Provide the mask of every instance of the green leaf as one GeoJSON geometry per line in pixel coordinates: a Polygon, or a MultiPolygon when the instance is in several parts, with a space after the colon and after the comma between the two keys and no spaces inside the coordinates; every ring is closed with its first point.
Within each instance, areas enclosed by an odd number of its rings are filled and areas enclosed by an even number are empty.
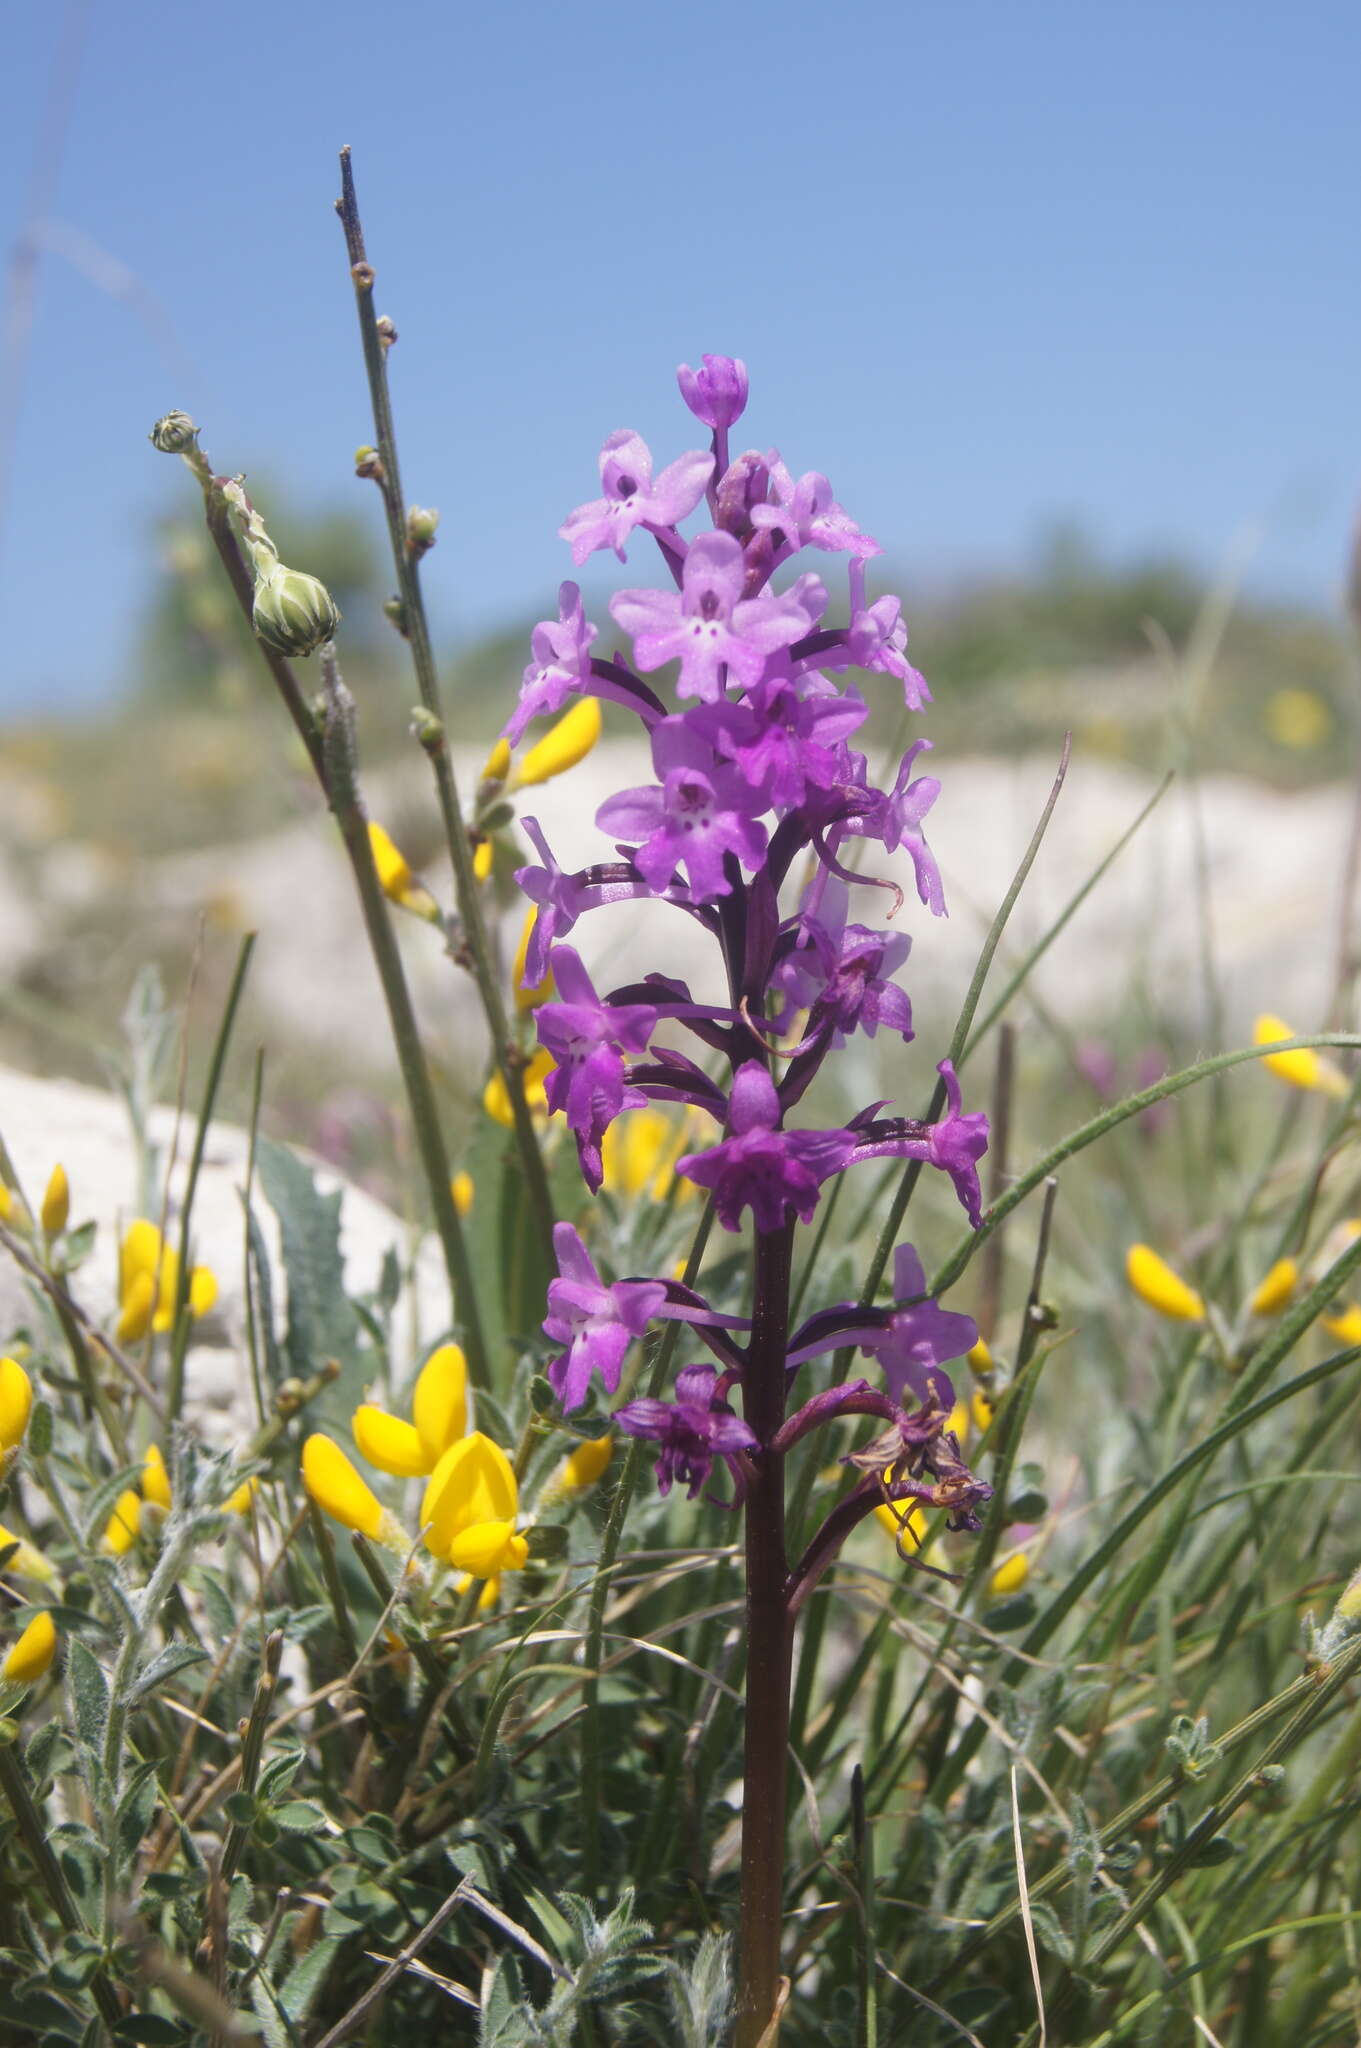
{"type": "Polygon", "coordinates": [[[296,1963],[280,1993],[280,2001],[288,2019],[296,2025],[305,2020],[321,1988],[341,1945],[337,1940],[322,1937],[296,1963]]]}
{"type": "Polygon", "coordinates": [[[113,2030],[113,2038],[116,2043],[144,2044],[144,2048],[181,2048],[191,2037],[183,2024],[158,2015],[134,2014],[120,2022],[113,2030]]]}
{"type": "Polygon", "coordinates": [[[294,1833],[315,1833],[326,1826],[326,1815],[323,1808],[311,1801],[305,1800],[290,1800],[271,1808],[271,1816],[281,1829],[294,1833]]]}
{"type": "Polygon", "coordinates": [[[289,1787],[305,1759],[305,1751],[300,1747],[280,1751],[262,1765],[257,1782],[259,1793],[264,1798],[272,1798],[289,1787]]]}
{"type": "Polygon", "coordinates": [[[253,1282],[256,1310],[256,1331],[264,1362],[265,1376],[270,1386],[277,1388],[287,1375],[276,1336],[273,1297],[273,1278],[265,1239],[253,1207],[246,1207],[248,1254],[253,1282]]]}
{"type": "Polygon", "coordinates": [[[81,1742],[97,1759],[100,1755],[109,1714],[109,1691],[104,1672],[84,1642],[78,1636],[69,1643],[67,1655],[67,1676],[76,1731],[81,1742]]]}
{"type": "Polygon", "coordinates": [[[115,1828],[119,1852],[125,1861],[134,1855],[147,1833],[156,1807],[159,1790],[156,1779],[157,1764],[155,1759],[137,1764],[130,1774],[116,1811],[115,1828]]]}
{"type": "Polygon", "coordinates": [[[329,1355],[351,1362],[356,1354],[358,1325],[344,1288],[344,1273],[340,1245],[341,1193],[321,1195],[308,1168],[289,1149],[265,1139],[258,1140],[257,1167],[264,1192],[279,1221],[288,1291],[287,1354],[291,1370],[302,1375],[316,1370],[329,1355]]]}
{"type": "Polygon", "coordinates": [[[145,1699],[149,1693],[184,1669],[208,1660],[207,1653],[200,1645],[177,1640],[166,1645],[147,1662],[131,1681],[124,1696],[124,1703],[130,1707],[145,1699]]]}

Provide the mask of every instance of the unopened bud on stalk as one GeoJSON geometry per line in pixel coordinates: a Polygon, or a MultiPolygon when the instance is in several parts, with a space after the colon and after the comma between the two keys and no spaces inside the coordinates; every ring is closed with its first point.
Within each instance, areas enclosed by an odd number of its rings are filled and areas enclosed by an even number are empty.
{"type": "Polygon", "coordinates": [[[385,352],[398,340],[398,332],[389,315],[378,316],[376,323],[377,334],[385,352]]]}
{"type": "Polygon", "coordinates": [[[406,526],[406,545],[408,554],[414,559],[419,559],[435,545],[439,514],[436,509],[412,506],[407,513],[406,526]]]}
{"type": "Polygon", "coordinates": [[[280,654],[290,657],[307,657],[334,637],[341,616],[324,585],[316,577],[278,564],[266,577],[257,581],[252,611],[252,624],[258,637],[280,654]]]}
{"type": "Polygon", "coordinates": [[[173,454],[184,454],[195,447],[198,429],[190,416],[181,411],[171,411],[156,422],[148,437],[158,451],[173,454]]]}
{"type": "Polygon", "coordinates": [[[361,444],[355,451],[355,473],[357,477],[372,480],[380,483],[384,480],[385,472],[377,448],[367,444],[361,444]]]}
{"type": "Polygon", "coordinates": [[[384,615],[397,631],[407,637],[406,611],[404,601],[396,595],[385,600],[382,608],[384,615]]]}

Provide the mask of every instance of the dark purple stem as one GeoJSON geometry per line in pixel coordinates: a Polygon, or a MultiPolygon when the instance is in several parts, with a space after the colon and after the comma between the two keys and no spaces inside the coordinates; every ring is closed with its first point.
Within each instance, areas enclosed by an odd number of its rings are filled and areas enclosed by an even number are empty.
{"type": "Polygon", "coordinates": [[[899,1420],[899,1410],[889,1396],[863,1379],[828,1389],[813,1397],[783,1424],[776,1437],[773,1448],[783,1457],[806,1435],[815,1429],[849,1415],[872,1415],[890,1423],[899,1420]]]}
{"type": "Polygon", "coordinates": [[[791,1629],[786,1602],[784,1455],[777,1445],[785,1414],[787,1345],[793,1222],[757,1237],[752,1332],[743,1379],[744,1415],[762,1447],[750,1453],[745,1522],[747,1650],[740,1923],[741,1976],[735,2048],[757,2048],[776,2010],[781,1972],[791,1629]]]}

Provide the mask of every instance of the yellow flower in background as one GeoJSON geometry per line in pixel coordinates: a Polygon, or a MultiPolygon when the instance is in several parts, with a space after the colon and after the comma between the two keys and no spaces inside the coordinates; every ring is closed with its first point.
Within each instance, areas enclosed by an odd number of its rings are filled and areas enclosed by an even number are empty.
{"type": "Polygon", "coordinates": [[[0,1222],[21,1234],[28,1234],[31,1230],[31,1218],[25,1205],[17,1193],[5,1184],[0,1183],[0,1222]]]}
{"type": "MultiPolygon", "coordinates": [[[[524,1090],[527,1103],[532,1114],[546,1118],[548,1112],[544,1080],[556,1063],[546,1048],[539,1047],[523,1070],[524,1090]]],[[[508,1092],[501,1073],[498,1069],[493,1072],[484,1089],[483,1105],[488,1115],[505,1128],[513,1127],[513,1119],[508,1092]]]]}
{"type": "Polygon", "coordinates": [[[449,1344],[439,1347],[424,1364],[413,1391],[411,1423],[402,1420],[373,1404],[362,1404],[354,1413],[352,1424],[357,1447],[368,1462],[396,1477],[429,1476],[446,1450],[466,1433],[468,1417],[466,1356],[457,1344],[449,1344]]]}
{"type": "Polygon", "coordinates": [[[384,1507],[337,1444],[323,1433],[314,1433],[305,1440],[302,1453],[302,1474],[306,1492],[319,1508],[343,1526],[404,1552],[408,1546],[406,1535],[396,1517],[384,1507]]]}
{"type": "Polygon", "coordinates": [[[168,1512],[173,1504],[169,1476],[159,1446],[153,1443],[148,1446],[144,1456],[141,1489],[145,1502],[168,1512]]]}
{"type": "Polygon", "coordinates": [[[461,1170],[452,1177],[450,1184],[451,1192],[456,1211],[461,1219],[465,1219],[472,1209],[475,1191],[473,1179],[469,1173],[461,1170]]]}
{"type": "Polygon", "coordinates": [[[418,881],[406,860],[381,824],[371,819],[368,825],[369,840],[378,877],[384,892],[392,902],[429,922],[442,922],[438,905],[428,889],[418,881]]]}
{"type": "MultiPolygon", "coordinates": [[[[603,1185],[610,1193],[633,1197],[647,1191],[653,1201],[664,1201],[673,1185],[675,1162],[687,1145],[686,1121],[671,1118],[652,1106],[624,1113],[609,1124],[602,1143],[603,1185]]],[[[688,1182],[682,1184],[681,1194],[694,1185],[688,1182]]]]}
{"type": "MultiPolygon", "coordinates": [[[[179,1281],[179,1257],[177,1249],[165,1241],[158,1226],[144,1217],[131,1222],[121,1243],[119,1263],[119,1317],[115,1335],[120,1343],[134,1343],[150,1329],[160,1334],[172,1329],[179,1281]]],[[[217,1300],[218,1288],[216,1277],[208,1267],[194,1266],[189,1275],[188,1303],[191,1316],[197,1320],[209,1312],[217,1300]]]]}
{"type": "Polygon", "coordinates": [[[528,950],[538,915],[538,905],[531,905],[526,914],[513,963],[511,977],[515,1006],[520,1013],[527,1013],[539,1004],[553,999],[556,993],[551,967],[543,980],[531,986],[523,986],[523,980],[528,950]]]}
{"type": "MultiPolygon", "coordinates": [[[[1337,1066],[1314,1049],[1302,1048],[1291,1051],[1264,1055],[1263,1064],[1278,1078],[1297,1088],[1339,1098],[1348,1094],[1349,1082],[1337,1066]]],[[[1254,1044],[1265,1045],[1297,1035],[1292,1027],[1281,1018],[1270,1013],[1264,1013],[1257,1018],[1254,1028],[1254,1044]]]]}
{"type": "MultiPolygon", "coordinates": [[[[614,1439],[610,1433],[595,1439],[582,1441],[560,1461],[546,1483],[537,1503],[540,1512],[576,1497],[597,1484],[608,1468],[613,1457],[614,1439]]],[[[842,1476],[838,1467],[837,1476],[842,1476]]]]}
{"type": "Polygon", "coordinates": [[[260,1487],[260,1481],[258,1476],[253,1475],[234,1490],[224,1504],[224,1511],[231,1514],[244,1516],[249,1513],[252,1502],[258,1494],[260,1487]]]}
{"type": "Polygon", "coordinates": [[[926,1517],[919,1505],[904,1503],[896,1505],[881,1501],[873,1511],[875,1518],[895,1542],[901,1539],[910,1550],[920,1550],[926,1531],[926,1517]]]}
{"type": "Polygon", "coordinates": [[[946,1423],[946,1429],[955,1435],[962,1451],[966,1445],[970,1434],[971,1424],[971,1414],[969,1404],[961,1399],[956,1402],[950,1413],[946,1423]]]}
{"type": "Polygon", "coordinates": [[[426,1487],[421,1509],[424,1540],[431,1553],[473,1578],[492,1579],[505,1571],[521,1569],[528,1556],[528,1543],[514,1526],[518,1508],[518,1486],[507,1454],[482,1432],[474,1432],[454,1444],[440,1459],[426,1487]]]}
{"type": "Polygon", "coordinates": [[[31,1413],[33,1398],[31,1382],[23,1367],[12,1357],[4,1356],[0,1358],[0,1454],[15,1449],[25,1434],[31,1413]]]}
{"type": "Polygon", "coordinates": [[[1325,1330],[1347,1347],[1361,1345],[1361,1308],[1354,1304],[1349,1304],[1338,1313],[1322,1316],[1320,1320],[1325,1330]]]}
{"type": "Polygon", "coordinates": [[[994,1370],[994,1360],[987,1342],[980,1337],[966,1355],[967,1362],[971,1370],[976,1376],[985,1377],[994,1370]]]}
{"type": "Polygon", "coordinates": [[[1299,1266],[1293,1258],[1286,1257],[1276,1261],[1258,1285],[1251,1297],[1249,1307],[1252,1315],[1265,1317],[1274,1316],[1282,1312],[1292,1299],[1299,1280],[1299,1266]]]}
{"type": "Polygon", "coordinates": [[[0,1523],[0,1554],[17,1546],[0,1565],[0,1575],[34,1579],[43,1583],[51,1583],[57,1575],[50,1561],[40,1551],[0,1523]]]}
{"type": "Polygon", "coordinates": [[[1205,1319],[1205,1306],[1201,1296],[1176,1274],[1170,1266],[1148,1245],[1136,1243],[1129,1248],[1126,1257],[1126,1274],[1130,1287],[1148,1305],[1169,1319],[1199,1322],[1205,1319]]]}
{"type": "Polygon", "coordinates": [[[1333,716],[1328,702],[1316,692],[1298,688],[1283,688],[1274,692],[1266,704],[1265,721],[1269,736],[1279,744],[1293,750],[1309,750],[1320,746],[1332,732],[1333,716]]]}
{"type": "Polygon", "coordinates": [[[602,727],[600,701],[592,696],[579,699],[526,753],[510,777],[509,788],[514,789],[542,783],[571,769],[587,755],[599,739],[602,727]]]}
{"type": "Polygon", "coordinates": [[[473,850],[473,869],[475,878],[480,882],[485,882],[491,875],[494,863],[494,844],[489,838],[479,838],[473,850]]]}
{"type": "Polygon", "coordinates": [[[44,1233],[49,1237],[55,1237],[65,1230],[69,1218],[70,1204],[69,1184],[64,1166],[59,1163],[53,1167],[41,1204],[40,1219],[44,1233]]]}
{"type": "Polygon", "coordinates": [[[480,779],[484,783],[497,783],[504,782],[509,774],[511,765],[511,751],[509,743],[504,737],[499,737],[493,746],[482,769],[480,779]]]}
{"type": "Polygon", "coordinates": [[[1027,1582],[1030,1570],[1029,1559],[1025,1552],[1016,1552],[1000,1563],[992,1574],[989,1584],[989,1591],[996,1598],[1019,1592],[1027,1582]]]}
{"type": "Polygon", "coordinates": [[[56,1629],[50,1613],[44,1610],[33,1617],[8,1652],[0,1669],[0,1677],[11,1683],[24,1685],[33,1684],[45,1674],[53,1662],[57,1645],[56,1629]]]}
{"type": "Polygon", "coordinates": [[[980,1434],[985,1434],[990,1427],[995,1413],[995,1404],[989,1396],[982,1388],[977,1388],[971,1398],[970,1406],[974,1424],[980,1434]]]}
{"type": "Polygon", "coordinates": [[[118,1557],[126,1555],[134,1546],[140,1528],[143,1502],[136,1490],[127,1489],[120,1495],[103,1533],[100,1546],[106,1554],[118,1557]]]}

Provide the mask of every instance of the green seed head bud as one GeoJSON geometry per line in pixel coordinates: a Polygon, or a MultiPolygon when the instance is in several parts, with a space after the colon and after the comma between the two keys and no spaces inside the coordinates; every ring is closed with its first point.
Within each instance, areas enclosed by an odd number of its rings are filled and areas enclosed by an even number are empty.
{"type": "Polygon", "coordinates": [[[408,553],[417,559],[434,546],[439,517],[437,509],[414,506],[408,510],[406,525],[406,541],[408,553]]]}
{"type": "Polygon", "coordinates": [[[394,596],[385,601],[382,608],[385,616],[398,632],[405,637],[407,632],[405,604],[400,597],[394,596]]]}
{"type": "Polygon", "coordinates": [[[314,576],[278,564],[256,582],[252,616],[253,627],[259,638],[276,651],[288,657],[308,656],[334,637],[341,616],[324,585],[314,576]]]}
{"type": "Polygon", "coordinates": [[[382,482],[385,473],[382,462],[377,449],[370,445],[364,443],[355,450],[355,473],[357,477],[382,482]]]}
{"type": "Polygon", "coordinates": [[[150,433],[149,438],[158,451],[173,454],[183,454],[194,447],[198,430],[192,419],[183,411],[172,411],[157,421],[150,433]]]}

